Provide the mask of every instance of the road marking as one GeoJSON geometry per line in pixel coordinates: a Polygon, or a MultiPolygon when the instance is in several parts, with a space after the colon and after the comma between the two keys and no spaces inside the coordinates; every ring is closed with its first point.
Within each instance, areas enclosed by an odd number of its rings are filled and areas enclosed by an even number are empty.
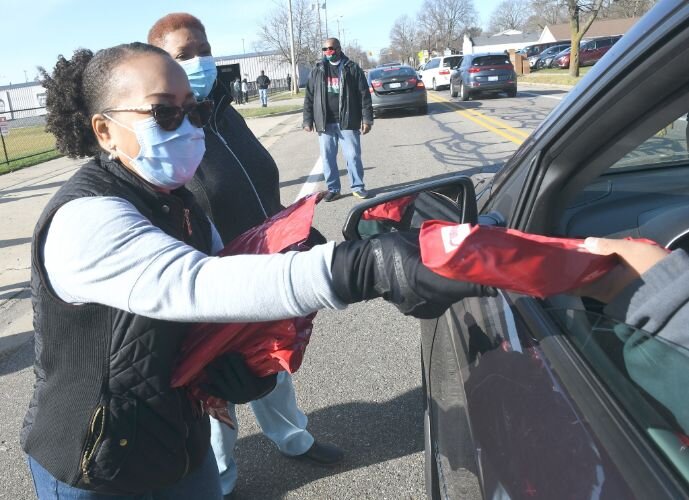
{"type": "Polygon", "coordinates": [[[499,119],[490,116],[472,109],[468,109],[463,106],[459,105],[459,107],[465,110],[469,113],[477,117],[477,118],[485,120],[499,127],[508,127],[509,132],[522,136],[525,140],[531,133],[515,128],[511,127],[504,122],[499,119]]]}
{"type": "Polygon", "coordinates": [[[525,138],[521,136],[525,133],[496,119],[490,119],[501,124],[499,128],[491,125],[486,116],[478,112],[474,114],[469,113],[468,110],[457,103],[435,96],[429,94],[429,96],[434,102],[438,103],[451,110],[470,121],[520,146],[525,138]]]}
{"type": "Polygon", "coordinates": [[[522,94],[534,96],[544,98],[559,100],[562,100],[563,96],[557,97],[558,96],[545,95],[529,92],[519,91],[520,94],[522,94]]]}
{"type": "Polygon", "coordinates": [[[295,199],[295,202],[300,199],[316,191],[316,187],[320,183],[320,178],[323,174],[323,170],[322,159],[319,157],[295,199]]]}

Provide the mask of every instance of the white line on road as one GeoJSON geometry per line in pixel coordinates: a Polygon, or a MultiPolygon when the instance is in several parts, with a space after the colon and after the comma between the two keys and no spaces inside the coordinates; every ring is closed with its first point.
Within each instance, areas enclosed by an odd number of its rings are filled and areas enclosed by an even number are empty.
{"type": "Polygon", "coordinates": [[[538,97],[546,98],[558,100],[562,100],[563,96],[557,97],[559,96],[546,95],[529,92],[520,91],[519,93],[538,97]]]}
{"type": "Polygon", "coordinates": [[[320,181],[320,177],[323,173],[323,169],[322,162],[321,158],[319,157],[301,189],[295,199],[295,202],[300,199],[312,193],[316,190],[316,187],[320,181]]]}

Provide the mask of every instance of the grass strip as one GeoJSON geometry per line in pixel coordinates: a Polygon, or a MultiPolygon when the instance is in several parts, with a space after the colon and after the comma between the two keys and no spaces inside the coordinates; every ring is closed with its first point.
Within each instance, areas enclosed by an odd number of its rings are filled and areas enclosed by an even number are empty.
{"type": "Polygon", "coordinates": [[[270,106],[270,103],[268,107],[248,108],[243,108],[239,107],[235,108],[244,118],[254,118],[286,113],[295,112],[303,109],[303,105],[299,104],[270,106]]]}

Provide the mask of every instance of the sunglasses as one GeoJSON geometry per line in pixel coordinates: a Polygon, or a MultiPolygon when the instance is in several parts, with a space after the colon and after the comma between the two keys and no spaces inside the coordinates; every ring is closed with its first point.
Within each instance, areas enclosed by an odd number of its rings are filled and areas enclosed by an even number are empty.
{"type": "Polygon", "coordinates": [[[338,49],[335,47],[330,46],[332,47],[322,47],[322,50],[323,52],[328,51],[335,51],[338,49]]]}
{"type": "Polygon", "coordinates": [[[214,105],[213,100],[205,100],[182,107],[163,104],[152,104],[148,107],[126,108],[110,108],[102,111],[101,114],[116,112],[129,112],[148,113],[152,115],[155,121],[163,130],[170,131],[176,130],[182,123],[185,116],[188,116],[190,123],[198,128],[204,127],[209,121],[211,117],[214,105]]]}

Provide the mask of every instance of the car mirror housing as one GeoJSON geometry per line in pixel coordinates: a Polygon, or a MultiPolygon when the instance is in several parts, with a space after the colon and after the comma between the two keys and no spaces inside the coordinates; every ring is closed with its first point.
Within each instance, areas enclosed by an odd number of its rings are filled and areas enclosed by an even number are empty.
{"type": "Polygon", "coordinates": [[[413,187],[393,192],[358,204],[349,212],[342,230],[345,240],[358,240],[365,239],[387,232],[401,231],[419,228],[425,220],[441,220],[459,223],[476,223],[478,219],[477,204],[473,182],[469,177],[461,175],[434,181],[422,182],[413,187]]]}

